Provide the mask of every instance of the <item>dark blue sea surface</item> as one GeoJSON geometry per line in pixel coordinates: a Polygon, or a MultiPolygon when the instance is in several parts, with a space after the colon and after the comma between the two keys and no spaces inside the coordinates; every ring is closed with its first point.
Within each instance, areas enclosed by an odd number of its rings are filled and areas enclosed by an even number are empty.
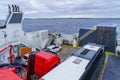
{"type": "MultiPolygon", "coordinates": [[[[51,19],[45,18],[40,18],[36,19],[24,19],[23,22],[23,29],[25,32],[36,31],[45,29],[49,30],[49,33],[57,32],[58,33],[62,33],[60,32],[67,33],[73,33],[77,32],[79,28],[91,28],[95,26],[108,25],[110,25],[118,27],[117,30],[120,34],[120,18],[49,18],[51,19]]],[[[3,20],[2,23],[0,20],[0,24],[2,24],[3,20]]]]}

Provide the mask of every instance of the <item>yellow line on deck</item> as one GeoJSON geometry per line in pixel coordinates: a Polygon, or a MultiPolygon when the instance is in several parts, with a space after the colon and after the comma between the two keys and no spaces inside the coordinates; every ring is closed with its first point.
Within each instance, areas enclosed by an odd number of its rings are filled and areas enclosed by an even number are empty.
{"type": "Polygon", "coordinates": [[[104,54],[106,55],[103,67],[101,73],[101,74],[98,80],[102,80],[103,78],[103,77],[106,67],[108,61],[108,57],[109,55],[116,56],[116,54],[115,53],[106,51],[104,54]]]}
{"type": "Polygon", "coordinates": [[[100,78],[97,80],[102,80],[103,78],[103,77],[106,67],[108,60],[108,55],[106,55],[103,67],[101,73],[100,78]]]}
{"type": "Polygon", "coordinates": [[[106,51],[105,54],[108,55],[116,56],[116,54],[115,53],[106,51]]]}
{"type": "Polygon", "coordinates": [[[61,44],[64,46],[68,46],[74,48],[81,48],[81,46],[79,46],[73,47],[73,45],[61,44]]]}

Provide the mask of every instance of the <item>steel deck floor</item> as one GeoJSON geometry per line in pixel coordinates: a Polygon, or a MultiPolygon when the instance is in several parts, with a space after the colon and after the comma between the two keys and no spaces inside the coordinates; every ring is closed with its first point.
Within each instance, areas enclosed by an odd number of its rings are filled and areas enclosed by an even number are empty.
{"type": "Polygon", "coordinates": [[[108,61],[106,67],[103,77],[103,80],[120,80],[120,57],[113,56],[109,55],[108,57],[108,61]]]}
{"type": "Polygon", "coordinates": [[[72,46],[66,45],[62,45],[62,50],[63,51],[59,52],[58,56],[60,57],[61,61],[62,62],[66,60],[70,55],[74,53],[81,48],[73,48],[72,46]]]}

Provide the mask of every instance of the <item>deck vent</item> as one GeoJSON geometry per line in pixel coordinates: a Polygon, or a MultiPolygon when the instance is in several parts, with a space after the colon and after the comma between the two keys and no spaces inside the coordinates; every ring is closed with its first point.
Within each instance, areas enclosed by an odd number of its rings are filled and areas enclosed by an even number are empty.
{"type": "Polygon", "coordinates": [[[82,55],[86,55],[89,51],[90,50],[86,49],[82,52],[81,53],[82,55]]]}
{"type": "Polygon", "coordinates": [[[78,64],[80,64],[82,60],[78,58],[76,58],[73,62],[73,63],[78,64]]]}

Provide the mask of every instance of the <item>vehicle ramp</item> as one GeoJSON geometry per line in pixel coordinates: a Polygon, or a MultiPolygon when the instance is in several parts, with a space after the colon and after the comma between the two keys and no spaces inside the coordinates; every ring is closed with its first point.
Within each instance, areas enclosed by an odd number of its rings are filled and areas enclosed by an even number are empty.
{"type": "MultiPolygon", "coordinates": [[[[78,43],[79,45],[82,45],[81,43],[82,43],[82,41],[85,41],[88,42],[88,41],[86,41],[87,39],[86,39],[88,37],[94,38],[94,33],[96,31],[96,28],[93,28],[93,29],[80,29],[80,31],[79,31],[79,38],[78,38],[78,43]]],[[[92,41],[90,41],[90,39],[89,40],[90,42],[96,41],[95,40],[91,39],[92,41]]],[[[83,45],[84,45],[84,44],[83,45]]]]}
{"type": "Polygon", "coordinates": [[[97,28],[92,28],[94,29],[91,29],[84,34],[78,39],[78,43],[80,43],[80,41],[84,40],[84,39],[93,33],[96,29],[97,28]]]}

